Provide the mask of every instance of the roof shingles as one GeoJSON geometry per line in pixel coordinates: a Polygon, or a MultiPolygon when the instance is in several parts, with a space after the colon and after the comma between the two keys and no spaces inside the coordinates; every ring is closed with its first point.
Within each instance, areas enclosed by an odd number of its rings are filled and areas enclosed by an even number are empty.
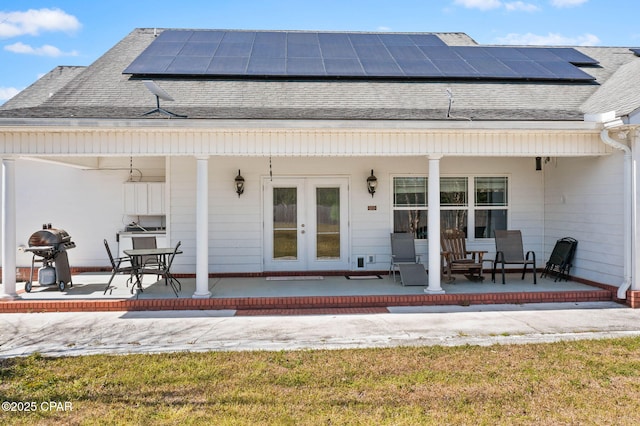
{"type": "MultiPolygon", "coordinates": [[[[226,79],[185,79],[167,78],[154,80],[174,98],[174,102],[161,101],[161,107],[176,113],[187,115],[191,119],[235,118],[240,119],[334,119],[445,120],[448,104],[447,87],[454,95],[453,115],[480,120],[582,120],[582,107],[600,86],[595,83],[476,81],[344,80],[226,79]]],[[[155,99],[140,80],[121,73],[154,39],[154,29],[136,29],[83,71],[39,105],[32,102],[14,102],[0,110],[0,118],[76,118],[137,119],[155,106],[155,99]]],[[[640,62],[627,48],[578,48],[582,52],[599,61],[601,66],[583,68],[602,85],[620,66],[633,61],[640,62]]],[[[470,38],[454,33],[439,35],[444,41],[458,40],[460,44],[474,44],[470,38]]],[[[166,118],[158,113],[148,118],[166,118]]]]}

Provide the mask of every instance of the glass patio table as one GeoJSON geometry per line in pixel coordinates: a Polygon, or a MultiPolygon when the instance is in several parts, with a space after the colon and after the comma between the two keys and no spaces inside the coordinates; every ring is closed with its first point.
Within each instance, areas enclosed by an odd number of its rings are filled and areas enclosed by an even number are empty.
{"type": "Polygon", "coordinates": [[[178,296],[178,287],[181,286],[180,282],[171,274],[170,270],[173,254],[180,254],[183,252],[173,247],[168,247],[164,248],[129,249],[122,251],[130,258],[136,280],[132,286],[131,293],[137,286],[138,292],[143,292],[142,283],[142,278],[143,274],[162,275],[165,279],[166,284],[171,286],[177,298],[178,296]],[[154,262],[154,268],[146,268],[143,259],[151,257],[157,258],[157,263],[154,262]]]}

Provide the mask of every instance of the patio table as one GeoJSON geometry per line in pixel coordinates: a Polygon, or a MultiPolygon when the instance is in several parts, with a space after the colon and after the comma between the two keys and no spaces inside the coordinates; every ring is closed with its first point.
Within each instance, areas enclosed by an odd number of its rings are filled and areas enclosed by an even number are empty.
{"type": "Polygon", "coordinates": [[[180,283],[170,272],[170,266],[167,261],[167,257],[173,254],[181,254],[182,250],[177,250],[173,247],[167,247],[165,248],[160,248],[128,249],[123,251],[131,260],[131,264],[133,268],[133,273],[136,278],[136,283],[132,285],[131,292],[137,287],[140,292],[143,292],[142,283],[142,276],[145,274],[161,275],[165,278],[166,284],[170,285],[178,298],[178,286],[180,283]],[[157,268],[145,268],[142,259],[148,256],[154,256],[158,259],[157,268]]]}

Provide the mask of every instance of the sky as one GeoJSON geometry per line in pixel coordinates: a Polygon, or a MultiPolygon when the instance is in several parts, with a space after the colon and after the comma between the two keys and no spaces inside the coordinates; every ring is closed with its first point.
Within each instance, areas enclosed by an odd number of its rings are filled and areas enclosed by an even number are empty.
{"type": "Polygon", "coordinates": [[[159,0],[99,1],[57,0],[43,1],[27,0],[10,2],[2,0],[0,4],[0,105],[58,65],[89,65],[136,28],[182,28],[205,29],[356,31],[375,32],[464,32],[480,44],[517,45],[571,45],[640,47],[640,27],[637,20],[640,4],[638,0],[322,0],[159,0]]]}

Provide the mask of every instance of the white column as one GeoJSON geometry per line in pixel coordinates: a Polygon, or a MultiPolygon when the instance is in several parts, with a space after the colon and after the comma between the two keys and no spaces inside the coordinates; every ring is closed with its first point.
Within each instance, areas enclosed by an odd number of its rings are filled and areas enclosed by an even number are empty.
{"type": "Polygon", "coordinates": [[[638,250],[640,250],[640,216],[639,212],[640,208],[640,186],[638,168],[640,161],[640,129],[635,130],[631,144],[632,148],[632,154],[631,171],[632,175],[631,182],[631,191],[632,195],[631,206],[632,237],[631,258],[631,290],[637,291],[640,290],[640,262],[638,259],[638,250]]]}
{"type": "Polygon", "coordinates": [[[442,294],[444,291],[441,286],[440,236],[440,162],[441,156],[429,156],[428,188],[428,286],[424,291],[431,294],[442,294]]]}
{"type": "Polygon", "coordinates": [[[195,298],[207,298],[211,296],[209,289],[208,250],[209,245],[208,236],[208,166],[209,156],[196,157],[197,161],[196,216],[196,289],[192,297],[195,298]]]}
{"type": "Polygon", "coordinates": [[[0,294],[0,298],[5,299],[12,299],[17,297],[16,288],[16,230],[15,177],[15,160],[12,158],[2,158],[2,219],[1,223],[2,231],[2,291],[0,294]]]}

